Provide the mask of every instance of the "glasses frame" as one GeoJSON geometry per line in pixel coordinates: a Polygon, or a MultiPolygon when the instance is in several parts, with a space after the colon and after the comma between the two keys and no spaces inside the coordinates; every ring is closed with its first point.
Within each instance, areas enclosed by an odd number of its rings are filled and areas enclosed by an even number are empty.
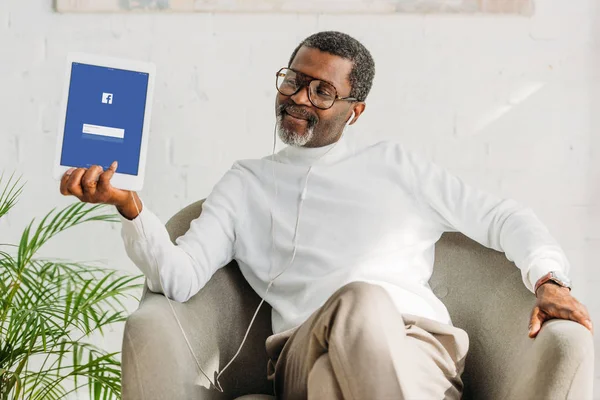
{"type": "Polygon", "coordinates": [[[276,88],[279,93],[285,96],[290,97],[296,94],[306,86],[309,100],[313,106],[319,109],[324,110],[330,109],[334,105],[336,101],[340,100],[345,101],[358,101],[358,99],[350,96],[346,97],[342,97],[338,95],[337,87],[330,82],[320,79],[316,78],[295,70],[291,68],[286,67],[282,67],[276,74],[276,88]],[[310,85],[314,81],[319,81],[324,82],[332,86],[335,91],[335,96],[333,101],[329,107],[325,107],[317,106],[314,102],[311,96],[310,85]],[[280,74],[285,70],[289,70],[297,74],[305,76],[310,79],[308,81],[298,86],[298,87],[294,93],[288,95],[281,92],[277,84],[280,74]]]}

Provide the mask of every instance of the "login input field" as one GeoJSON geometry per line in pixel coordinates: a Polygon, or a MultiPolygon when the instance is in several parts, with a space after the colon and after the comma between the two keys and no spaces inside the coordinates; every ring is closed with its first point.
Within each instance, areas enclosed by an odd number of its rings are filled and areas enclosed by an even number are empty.
{"type": "Polygon", "coordinates": [[[101,136],[113,138],[124,139],[125,129],[117,128],[102,126],[87,124],[83,124],[82,132],[86,134],[96,135],[101,136]]]}

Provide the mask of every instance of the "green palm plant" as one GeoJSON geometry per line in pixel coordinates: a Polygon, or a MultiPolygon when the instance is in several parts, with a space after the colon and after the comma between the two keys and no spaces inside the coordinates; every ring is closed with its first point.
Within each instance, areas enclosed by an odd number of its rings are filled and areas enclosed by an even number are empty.
{"type": "MultiPolygon", "coordinates": [[[[0,399],[58,400],[87,389],[90,399],[120,399],[120,362],[118,353],[109,353],[90,343],[91,334],[103,334],[103,329],[112,324],[124,321],[128,314],[122,300],[138,293],[141,286],[140,276],[126,276],[98,265],[35,257],[38,250],[49,240],[67,229],[94,221],[118,222],[118,215],[99,212],[106,206],[75,203],[59,211],[54,209],[35,225],[33,220],[24,230],[17,245],[0,244],[0,399]]],[[[0,178],[0,219],[15,205],[23,189],[20,178],[10,177],[2,191],[3,174],[0,178]]]]}

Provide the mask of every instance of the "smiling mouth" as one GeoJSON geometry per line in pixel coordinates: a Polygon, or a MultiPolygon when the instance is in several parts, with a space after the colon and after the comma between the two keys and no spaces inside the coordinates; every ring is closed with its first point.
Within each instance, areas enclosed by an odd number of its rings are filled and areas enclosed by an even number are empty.
{"type": "Polygon", "coordinates": [[[293,120],[296,121],[300,121],[307,122],[307,119],[305,118],[298,117],[291,114],[287,112],[284,112],[284,119],[285,117],[289,117],[293,120]]]}

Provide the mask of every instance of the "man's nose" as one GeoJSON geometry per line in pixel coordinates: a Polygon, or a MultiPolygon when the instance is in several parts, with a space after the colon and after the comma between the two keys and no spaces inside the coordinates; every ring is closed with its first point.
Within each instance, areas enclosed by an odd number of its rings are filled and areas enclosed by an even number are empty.
{"type": "Polygon", "coordinates": [[[308,96],[308,90],[309,90],[308,86],[303,86],[298,92],[291,96],[290,95],[291,98],[294,102],[295,103],[299,105],[305,105],[309,107],[313,106],[312,105],[308,96]]]}

